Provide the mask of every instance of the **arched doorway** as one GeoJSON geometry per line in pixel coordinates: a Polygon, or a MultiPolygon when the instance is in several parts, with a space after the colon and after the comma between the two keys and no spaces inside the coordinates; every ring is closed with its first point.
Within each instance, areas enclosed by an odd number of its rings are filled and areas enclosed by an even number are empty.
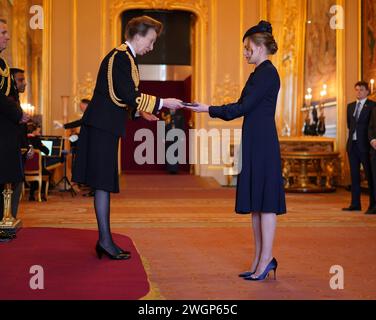
{"type": "MultiPolygon", "coordinates": [[[[208,80],[210,77],[208,70],[209,66],[207,62],[208,40],[208,21],[209,11],[207,5],[197,2],[181,2],[177,3],[173,0],[156,1],[143,1],[143,2],[132,0],[127,1],[119,1],[110,6],[109,10],[110,14],[110,25],[111,47],[117,47],[121,42],[122,37],[121,30],[122,21],[121,18],[124,11],[136,9],[171,10],[181,10],[193,13],[196,17],[195,25],[192,30],[192,38],[194,39],[192,43],[192,57],[193,61],[192,70],[192,101],[205,101],[208,96],[208,80]]],[[[200,114],[196,114],[192,119],[193,125],[195,129],[201,129],[204,124],[204,115],[200,114]]],[[[192,167],[195,174],[200,174],[201,168],[199,164],[192,167]]],[[[196,148],[195,142],[191,142],[193,148],[196,148]]]]}
{"type": "MultiPolygon", "coordinates": [[[[196,17],[192,12],[180,10],[160,10],[135,9],[124,11],[121,15],[122,42],[126,41],[124,35],[126,25],[132,18],[143,15],[147,15],[163,23],[164,27],[163,32],[156,43],[153,51],[144,56],[137,57],[141,80],[140,88],[142,92],[154,95],[163,98],[174,97],[186,101],[192,101],[192,68],[193,62],[192,53],[193,33],[196,17]]],[[[173,173],[190,173],[189,158],[189,129],[193,127],[192,114],[189,110],[180,110],[175,113],[163,108],[159,116],[162,122],[148,122],[142,119],[135,121],[127,121],[127,133],[126,138],[122,140],[122,150],[121,154],[122,168],[126,173],[162,173],[166,172],[173,173]],[[185,134],[185,138],[180,141],[184,146],[185,154],[179,156],[179,164],[171,164],[165,155],[167,150],[174,142],[165,142],[166,134],[172,129],[181,129],[185,134]],[[154,141],[152,153],[154,153],[153,160],[148,157],[148,161],[141,164],[135,158],[135,150],[145,143],[142,141],[135,141],[135,135],[141,130],[149,129],[154,141]]],[[[178,150],[174,150],[177,158],[178,150]]]]}

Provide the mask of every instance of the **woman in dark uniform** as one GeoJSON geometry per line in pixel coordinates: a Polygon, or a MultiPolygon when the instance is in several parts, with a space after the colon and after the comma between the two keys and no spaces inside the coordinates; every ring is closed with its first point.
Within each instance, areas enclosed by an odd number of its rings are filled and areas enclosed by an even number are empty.
{"type": "Polygon", "coordinates": [[[248,63],[257,65],[254,71],[250,76],[238,102],[222,106],[209,106],[202,104],[189,108],[197,112],[208,112],[212,118],[218,118],[228,121],[244,116],[242,132],[242,170],[238,177],[236,201],[236,211],[239,215],[252,213],[255,244],[255,255],[250,271],[238,275],[247,280],[264,280],[270,271],[274,270],[274,275],[277,268],[277,262],[272,252],[276,226],[276,216],[286,213],[284,186],[281,170],[280,148],[275,123],[275,114],[278,95],[280,87],[280,79],[276,69],[268,58],[268,55],[277,53],[278,48],[272,33],[272,26],[267,21],[262,21],[247,31],[243,38],[244,46],[244,55],[248,63]]]}
{"type": "Polygon", "coordinates": [[[174,110],[181,107],[181,100],[173,99],[162,99],[149,95],[144,94],[139,91],[139,85],[140,81],[136,55],[143,55],[153,50],[153,46],[162,29],[161,23],[147,16],[142,16],[130,20],[126,28],[126,37],[127,41],[117,48],[113,49],[104,59],[101,64],[93,97],[83,116],[79,142],[77,148],[77,154],[73,172],[73,181],[90,186],[95,190],[94,203],[99,232],[99,239],[96,246],[96,251],[99,259],[103,254],[112,259],[121,260],[130,259],[130,253],[119,248],[113,241],[110,230],[110,193],[119,193],[118,156],[119,137],[125,135],[125,125],[127,116],[134,118],[136,113],[151,121],[159,119],[155,116],[163,106],[174,110]]]}

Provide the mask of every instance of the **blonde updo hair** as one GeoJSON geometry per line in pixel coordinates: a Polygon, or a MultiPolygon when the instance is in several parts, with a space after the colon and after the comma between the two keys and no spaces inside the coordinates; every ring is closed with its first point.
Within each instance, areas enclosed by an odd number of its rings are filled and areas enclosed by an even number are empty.
{"type": "Polygon", "coordinates": [[[256,33],[248,37],[256,46],[259,46],[264,45],[268,52],[268,54],[273,55],[277,53],[278,49],[278,45],[273,35],[269,33],[265,32],[261,33],[256,33]]]}
{"type": "Polygon", "coordinates": [[[271,24],[267,21],[261,20],[258,24],[258,25],[251,27],[245,34],[243,38],[243,41],[248,38],[257,46],[261,46],[264,45],[267,50],[269,54],[273,55],[274,54],[278,51],[278,46],[273,35],[273,29],[271,24]]]}

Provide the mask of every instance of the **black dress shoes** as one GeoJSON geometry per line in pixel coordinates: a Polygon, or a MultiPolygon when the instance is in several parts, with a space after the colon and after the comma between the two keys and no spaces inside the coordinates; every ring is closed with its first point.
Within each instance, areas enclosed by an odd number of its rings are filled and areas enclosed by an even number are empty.
{"type": "Polygon", "coordinates": [[[361,207],[355,206],[350,205],[349,207],[341,209],[343,210],[341,211],[361,211],[361,207]]]}
{"type": "Polygon", "coordinates": [[[109,259],[114,260],[127,260],[131,258],[131,255],[124,252],[123,250],[123,252],[116,255],[114,255],[110,253],[99,244],[99,242],[98,241],[95,248],[97,255],[98,259],[102,259],[103,254],[104,255],[108,257],[109,259]]]}
{"type": "Polygon", "coordinates": [[[131,255],[131,252],[130,251],[126,251],[118,247],[119,251],[120,251],[119,254],[131,255]]]}
{"type": "Polygon", "coordinates": [[[376,214],[376,207],[372,207],[368,208],[368,210],[364,213],[367,214],[376,214]]]}

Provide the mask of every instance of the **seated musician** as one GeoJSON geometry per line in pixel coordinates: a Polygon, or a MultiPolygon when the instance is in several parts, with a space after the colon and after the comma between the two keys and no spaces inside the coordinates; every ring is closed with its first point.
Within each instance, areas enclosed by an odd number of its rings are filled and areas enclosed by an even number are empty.
{"type": "MultiPolygon", "coordinates": [[[[41,135],[41,127],[34,123],[29,123],[28,126],[28,140],[31,145],[32,145],[33,149],[39,150],[48,156],[50,152],[48,148],[43,144],[40,137],[41,135]]],[[[35,197],[34,194],[38,187],[38,182],[34,181],[30,183],[30,190],[29,201],[35,201],[35,197]]],[[[45,175],[51,176],[51,173],[45,168],[44,163],[42,160],[42,174],[45,175]]],[[[42,189],[42,199],[43,201],[47,201],[45,193],[45,182],[43,182],[42,189]]]]}

